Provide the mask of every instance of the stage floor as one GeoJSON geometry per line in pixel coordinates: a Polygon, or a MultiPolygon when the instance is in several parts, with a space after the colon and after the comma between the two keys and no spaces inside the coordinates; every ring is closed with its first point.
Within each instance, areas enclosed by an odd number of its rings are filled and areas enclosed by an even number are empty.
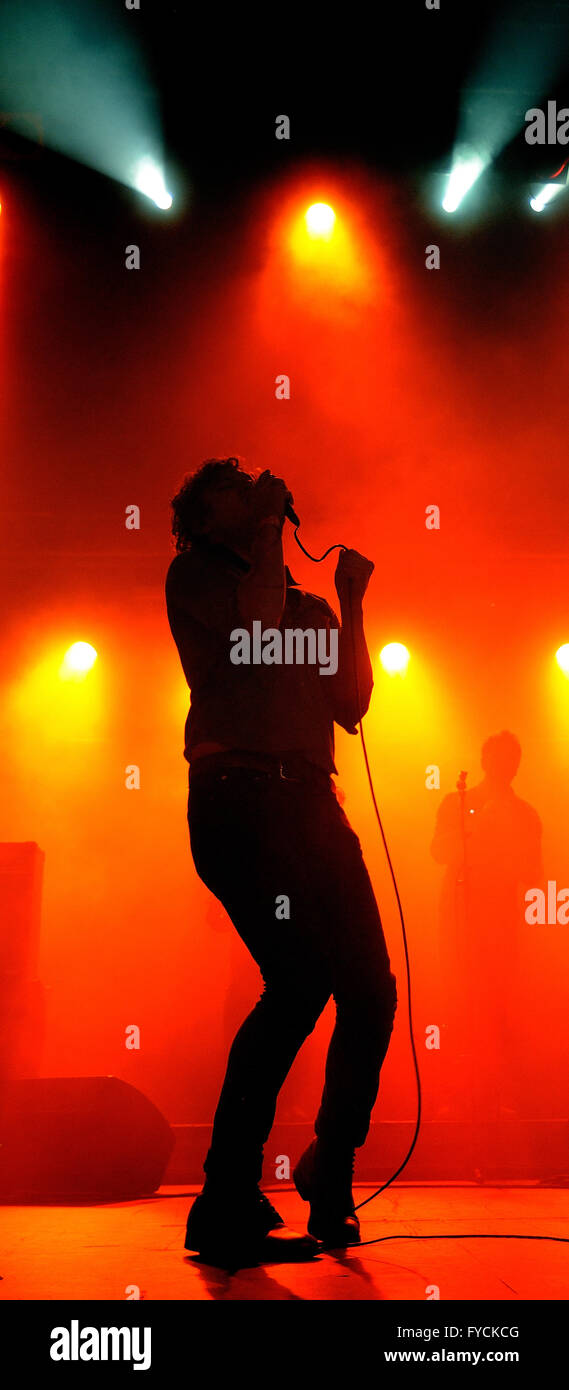
{"type": "MultiPolygon", "coordinates": [[[[525,1236],[548,1235],[569,1237],[569,1208],[566,1189],[519,1186],[497,1187],[433,1183],[417,1185],[399,1184],[359,1211],[363,1241],[383,1236],[419,1235],[417,1240],[395,1238],[382,1243],[325,1254],[305,1264],[268,1264],[231,1275],[203,1263],[183,1250],[186,1219],[193,1197],[201,1187],[162,1187],[152,1198],[100,1205],[4,1206],[0,1209],[2,1236],[0,1300],[124,1300],[136,1290],[147,1300],[204,1300],[425,1301],[436,1285],[441,1300],[566,1300],[569,1296],[568,1246],[554,1241],[490,1239],[477,1240],[466,1234],[460,1240],[424,1239],[449,1233],[511,1233],[525,1236]]],[[[299,1232],[305,1231],[309,1208],[293,1189],[265,1189],[285,1221],[299,1232]]],[[[356,1205],[374,1190],[361,1184],[353,1189],[356,1205]]]]}

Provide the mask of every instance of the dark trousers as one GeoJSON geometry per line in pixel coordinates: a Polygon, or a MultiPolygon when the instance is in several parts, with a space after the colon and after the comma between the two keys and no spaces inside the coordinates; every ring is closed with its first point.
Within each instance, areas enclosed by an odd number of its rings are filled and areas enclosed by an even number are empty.
{"type": "Polygon", "coordinates": [[[264,1150],[274,1119],[278,1094],[297,1053],[318,1020],[332,993],[336,1006],[336,1021],[326,1060],[324,1089],[315,1123],[315,1134],[339,1148],[357,1148],[365,1143],[379,1086],[380,1070],[389,1045],[397,1003],[396,982],[391,969],[380,917],[358,839],[331,789],[290,781],[258,771],[235,769],[189,773],[188,820],[192,853],[198,875],[223,905],[261,971],[265,985],[261,997],[236,1034],[229,1053],[227,1069],[214,1120],[211,1146],[204,1164],[205,1175],[242,1175],[260,1181],[264,1150]]]}

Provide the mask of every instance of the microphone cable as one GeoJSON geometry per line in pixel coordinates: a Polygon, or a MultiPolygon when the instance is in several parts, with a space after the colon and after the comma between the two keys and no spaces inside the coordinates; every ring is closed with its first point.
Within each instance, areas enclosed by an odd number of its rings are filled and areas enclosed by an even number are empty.
{"type": "MultiPolygon", "coordinates": [[[[422,1109],[422,1092],[413,1029],[411,995],[411,974],[407,938],[403,911],[395,875],[377,803],[363,730],[363,722],[361,716],[357,723],[371,797],[387,860],[396,897],[403,936],[407,981],[408,1023],[417,1089],[417,1115],[414,1135],[407,1153],[399,1167],[386,1182],[354,1208],[357,1212],[387,1189],[401,1173],[408,1163],[416,1144],[420,1130],[422,1109]]],[[[358,1242],[355,1248],[395,1239],[417,1240],[430,1239],[516,1239],[547,1240],[562,1243],[569,1243],[569,1237],[538,1235],[494,1233],[467,1233],[459,1234],[391,1235],[358,1242]]],[[[320,564],[333,550],[347,551],[349,547],[341,543],[332,544],[320,557],[314,557],[303,545],[298,536],[298,525],[294,530],[294,537],[300,549],[312,562],[320,564]]],[[[357,712],[360,710],[360,703],[354,630],[352,620],[351,625],[352,651],[357,712]]],[[[350,611],[353,618],[352,582],[350,578],[350,611]]]]}
{"type": "MultiPolygon", "coordinates": [[[[408,1163],[417,1141],[420,1129],[422,1109],[422,1092],[413,1029],[411,995],[411,977],[407,938],[403,911],[396,878],[377,803],[361,719],[357,722],[373,807],[379,828],[388,864],[397,902],[402,931],[406,964],[408,1015],[410,1038],[417,1088],[417,1115],[414,1135],[408,1151],[402,1163],[387,1181],[356,1207],[356,1211],[366,1205],[393,1183],[408,1163]]],[[[309,553],[298,539],[298,526],[294,531],[295,540],[305,555],[314,563],[320,563],[335,549],[345,551],[349,548],[340,543],[330,546],[321,557],[315,557],[309,553]]],[[[353,621],[351,627],[353,669],[356,694],[356,708],[359,714],[360,706],[360,698],[353,621]]],[[[349,580],[350,610],[353,619],[352,581],[349,580]]]]}

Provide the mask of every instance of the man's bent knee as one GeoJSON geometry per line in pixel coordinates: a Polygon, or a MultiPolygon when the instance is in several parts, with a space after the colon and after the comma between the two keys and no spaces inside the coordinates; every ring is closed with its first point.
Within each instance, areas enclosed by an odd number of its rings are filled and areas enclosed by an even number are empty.
{"type": "Polygon", "coordinates": [[[285,1025],[288,1031],[299,1031],[306,1037],[313,1032],[330,996],[330,992],[326,995],[322,993],[313,995],[298,991],[292,985],[288,990],[281,981],[277,987],[267,982],[257,1004],[268,1011],[285,1025]]]}

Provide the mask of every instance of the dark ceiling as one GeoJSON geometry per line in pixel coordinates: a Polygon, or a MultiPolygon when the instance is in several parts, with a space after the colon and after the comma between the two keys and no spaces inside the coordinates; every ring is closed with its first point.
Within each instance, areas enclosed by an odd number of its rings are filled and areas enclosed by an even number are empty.
{"type": "MultiPolygon", "coordinates": [[[[145,56],[149,84],[159,96],[167,158],[204,197],[222,195],[297,158],[356,156],[380,172],[405,175],[420,168],[444,171],[449,164],[461,103],[484,90],[495,102],[515,96],[520,112],[519,128],[494,161],[504,180],[548,177],[552,151],[525,143],[523,113],[536,94],[523,80],[525,56],[545,41],[555,58],[544,78],[541,102],[556,96],[559,106],[569,102],[569,3],[461,3],[457,0],[441,0],[441,10],[428,10],[423,0],[384,4],[373,12],[367,7],[311,11],[265,7],[250,13],[209,10],[167,0],[141,0],[141,10],[128,10],[116,0],[99,0],[95,11],[98,34],[107,22],[134,36],[145,56]],[[276,147],[273,123],[280,112],[291,117],[291,140],[276,147]],[[487,63],[493,42],[502,56],[498,88],[487,63]]],[[[0,132],[0,161],[29,160],[26,143],[6,129],[0,132]]],[[[81,0],[58,0],[57,9],[72,18],[82,9],[81,0]]],[[[0,24],[14,0],[0,6],[0,24]]]]}

